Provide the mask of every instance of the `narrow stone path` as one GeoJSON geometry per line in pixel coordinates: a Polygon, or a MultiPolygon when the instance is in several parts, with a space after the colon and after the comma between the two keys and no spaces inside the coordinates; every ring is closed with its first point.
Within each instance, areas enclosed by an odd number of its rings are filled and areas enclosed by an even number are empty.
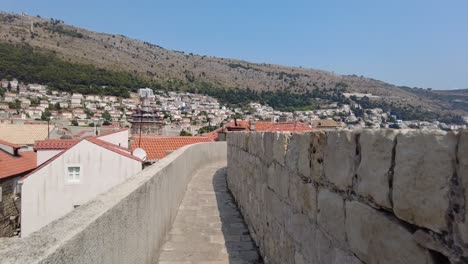
{"type": "Polygon", "coordinates": [[[231,264],[262,263],[255,244],[250,236],[246,225],[227,188],[226,177],[226,164],[219,163],[203,168],[193,176],[182,202],[172,228],[162,249],[159,258],[159,264],[231,264]]]}

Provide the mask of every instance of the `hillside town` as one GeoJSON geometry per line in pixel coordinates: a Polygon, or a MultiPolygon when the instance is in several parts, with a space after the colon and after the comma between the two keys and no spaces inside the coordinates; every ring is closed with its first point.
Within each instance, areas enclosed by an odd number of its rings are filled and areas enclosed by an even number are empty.
{"type": "MultiPolygon", "coordinates": [[[[400,120],[379,108],[369,109],[364,109],[358,104],[352,105],[333,103],[326,103],[318,110],[286,112],[278,111],[269,106],[253,102],[241,108],[230,108],[222,104],[216,99],[212,97],[198,94],[156,90],[148,105],[155,112],[155,116],[163,126],[158,133],[162,135],[196,135],[208,132],[229,122],[234,116],[248,120],[281,122],[300,121],[314,128],[347,128],[352,129],[367,128],[421,128],[451,130],[463,129],[467,126],[447,124],[436,121],[432,122],[413,120],[400,120]]],[[[138,93],[131,93],[130,98],[121,98],[114,96],[87,95],[50,90],[44,84],[24,84],[16,79],[0,81],[2,88],[6,91],[0,98],[0,123],[21,123],[35,121],[48,121],[56,126],[97,127],[102,126],[131,127],[131,118],[137,111],[141,101],[138,93]]],[[[365,96],[372,97],[372,94],[346,94],[346,96],[365,96]]]]}

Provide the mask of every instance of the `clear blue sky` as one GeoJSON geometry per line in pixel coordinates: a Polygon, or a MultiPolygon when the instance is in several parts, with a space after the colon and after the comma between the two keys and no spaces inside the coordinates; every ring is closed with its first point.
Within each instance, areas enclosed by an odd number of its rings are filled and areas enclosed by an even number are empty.
{"type": "Polygon", "coordinates": [[[120,34],[146,41],[171,49],[205,55],[242,59],[253,61],[298,66],[333,71],[340,74],[355,74],[375,78],[395,84],[440,89],[468,88],[468,0],[462,0],[311,0],[305,1],[283,0],[144,0],[123,1],[87,0],[70,1],[58,0],[0,0],[0,9],[5,11],[20,12],[63,20],[67,23],[101,32],[120,34]]]}

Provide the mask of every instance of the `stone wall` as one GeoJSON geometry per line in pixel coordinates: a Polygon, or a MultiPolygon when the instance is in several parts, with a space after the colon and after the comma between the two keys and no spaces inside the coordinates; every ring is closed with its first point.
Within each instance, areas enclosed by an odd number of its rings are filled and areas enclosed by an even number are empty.
{"type": "Polygon", "coordinates": [[[11,177],[9,178],[0,180],[1,193],[2,197],[0,204],[0,237],[10,237],[16,235],[19,221],[20,209],[20,201],[19,196],[15,196],[15,188],[19,177],[11,177]]]}
{"type": "Polygon", "coordinates": [[[59,220],[55,221],[25,238],[17,239],[3,239],[0,243],[0,263],[53,263],[82,264],[107,263],[111,264],[144,263],[151,264],[157,262],[160,248],[174,220],[188,184],[193,174],[199,169],[214,162],[226,162],[226,142],[220,143],[202,143],[186,146],[180,149],[104,194],[100,195],[94,200],[79,207],[59,220]]]}
{"type": "Polygon", "coordinates": [[[468,130],[458,133],[421,130],[363,130],[301,133],[257,133],[235,132],[228,134],[228,187],[233,194],[266,263],[468,263],[468,207],[468,146],[468,130]]]}

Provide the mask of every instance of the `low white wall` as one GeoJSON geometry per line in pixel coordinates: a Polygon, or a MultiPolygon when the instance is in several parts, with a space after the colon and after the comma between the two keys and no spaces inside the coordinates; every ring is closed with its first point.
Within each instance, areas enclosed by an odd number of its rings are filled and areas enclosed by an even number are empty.
{"type": "Polygon", "coordinates": [[[174,220],[188,183],[195,172],[200,168],[211,163],[226,161],[226,142],[220,142],[216,143],[201,143],[183,147],[152,166],[147,168],[125,182],[87,204],[80,207],[64,217],[48,225],[26,238],[3,241],[0,245],[0,263],[155,263],[161,246],[174,220]]]}

